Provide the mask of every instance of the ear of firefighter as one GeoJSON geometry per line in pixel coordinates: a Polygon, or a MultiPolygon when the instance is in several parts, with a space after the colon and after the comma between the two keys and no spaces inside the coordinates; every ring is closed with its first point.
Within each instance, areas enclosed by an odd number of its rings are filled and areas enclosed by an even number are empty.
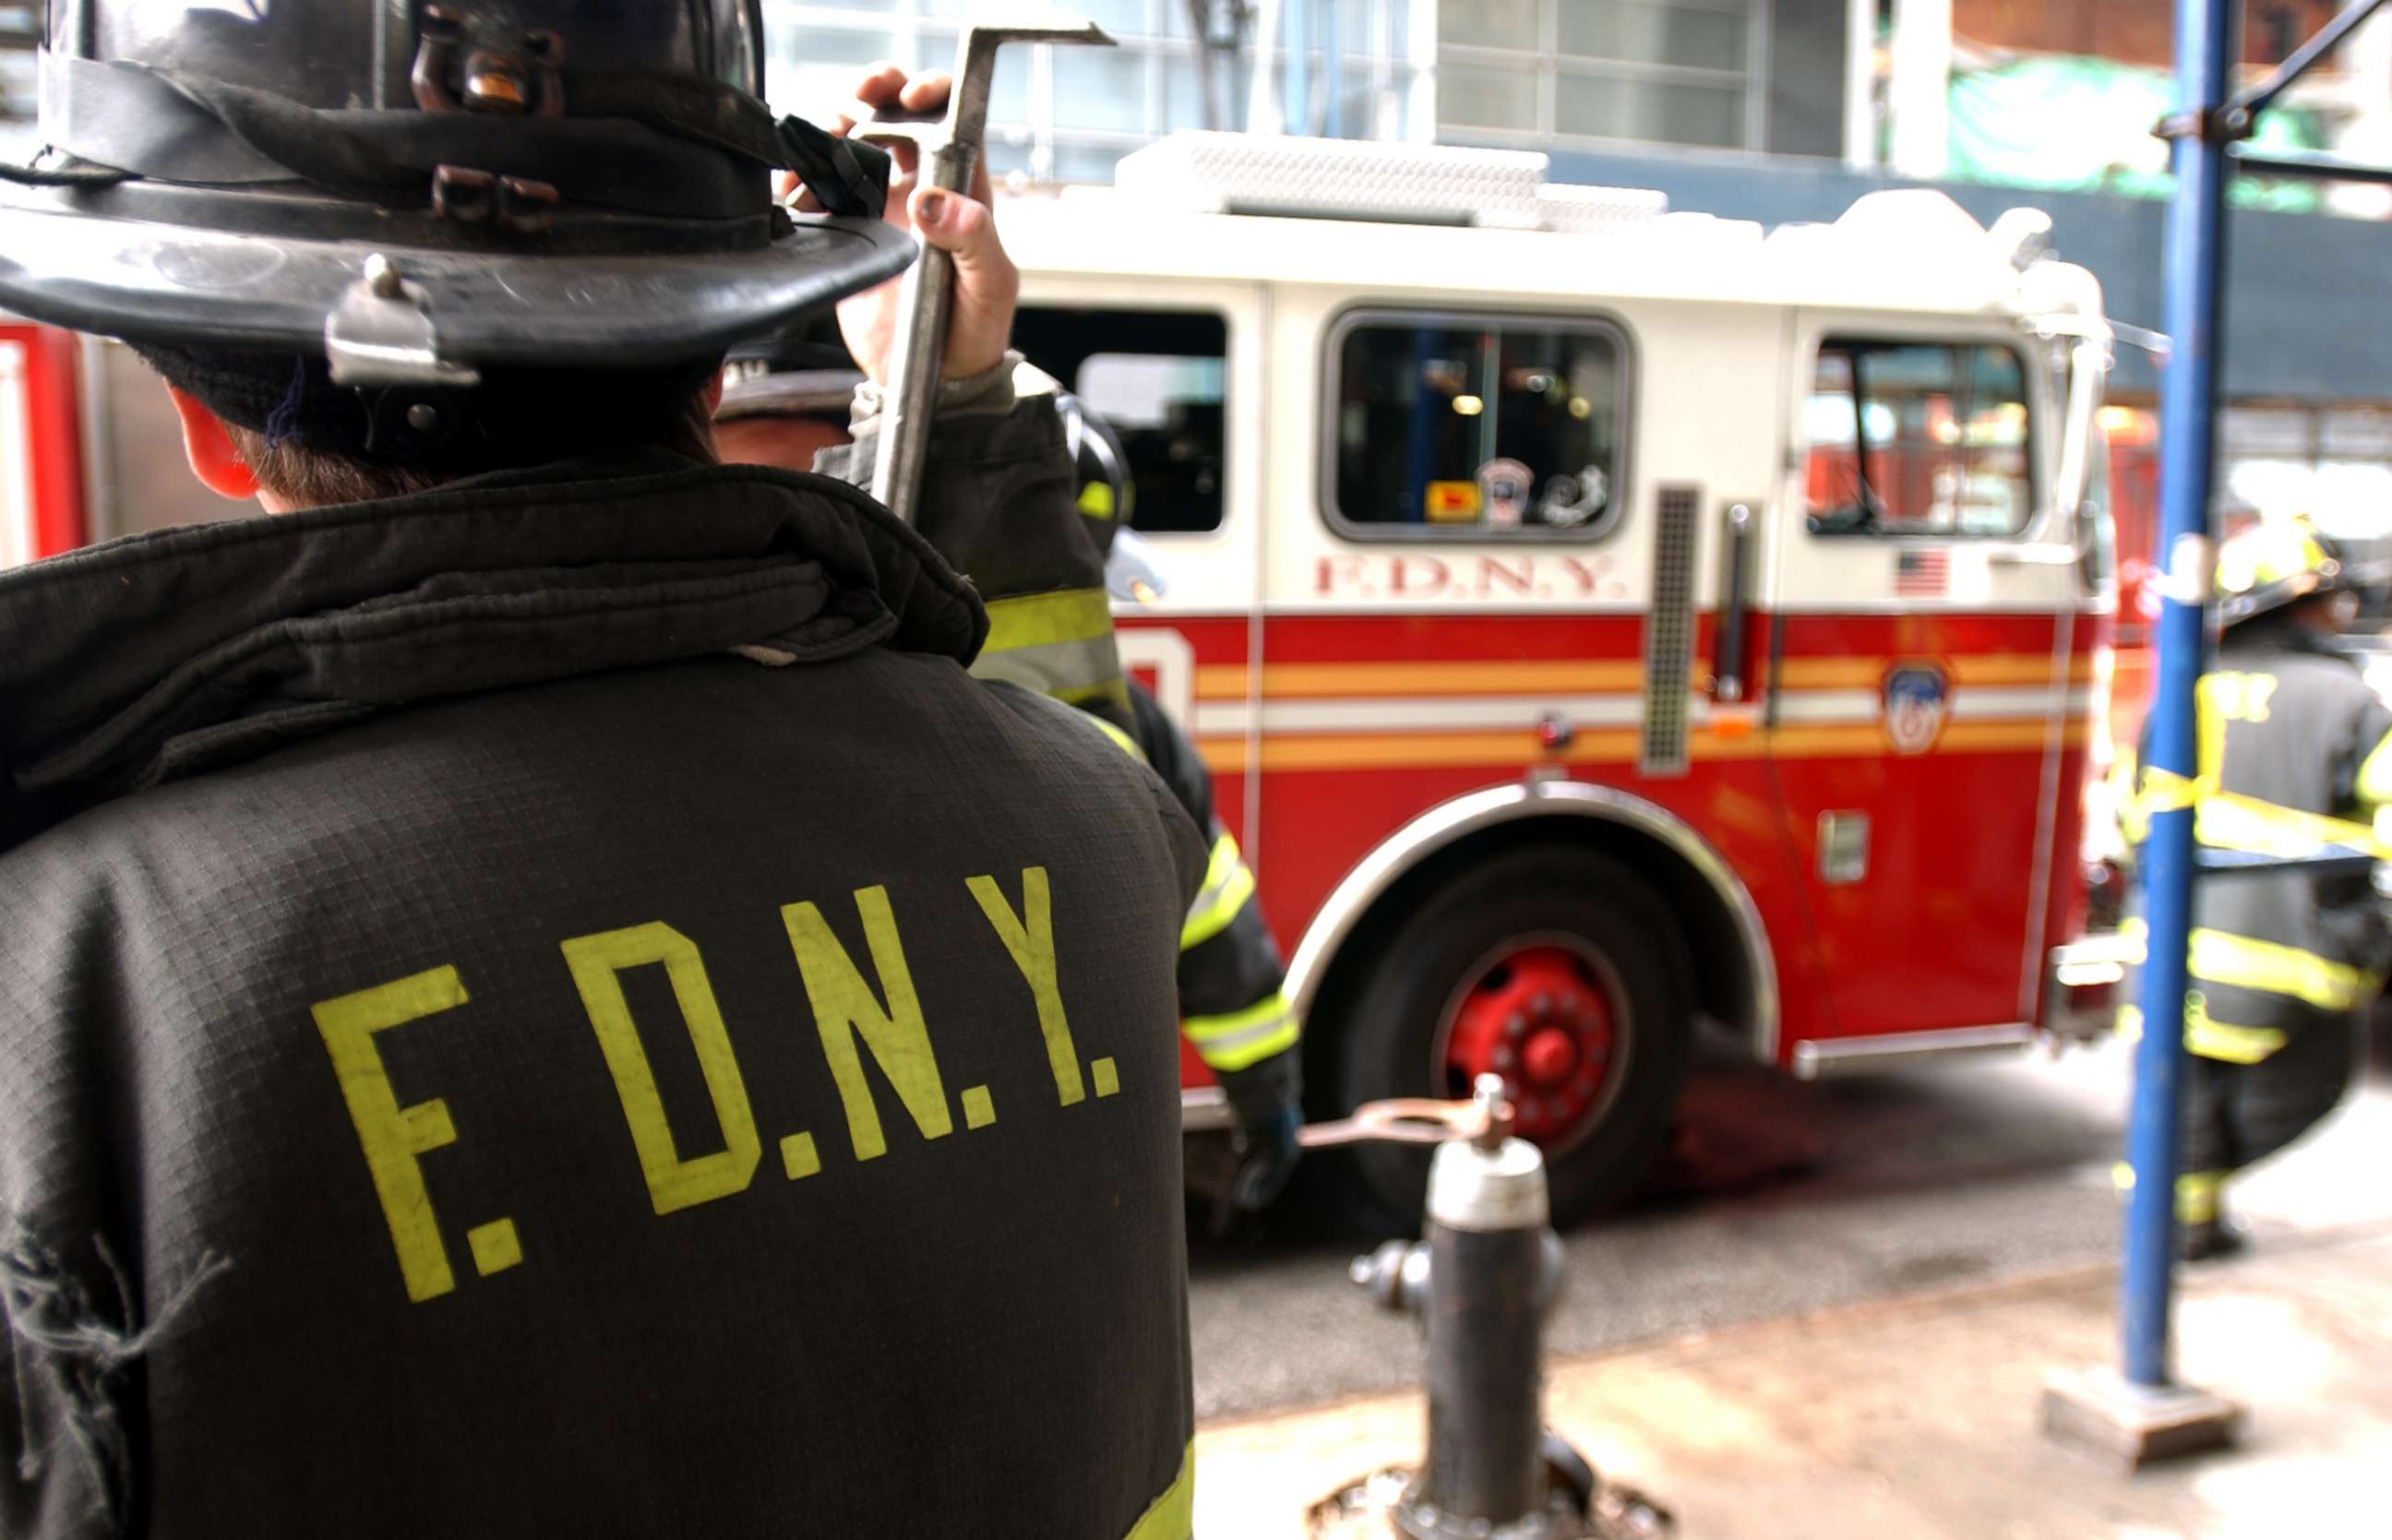
{"type": "Polygon", "coordinates": [[[166,387],[180,421],[186,455],[196,478],[221,498],[245,501],[259,496],[257,477],[236,448],[222,421],[188,393],[172,386],[166,387]]]}

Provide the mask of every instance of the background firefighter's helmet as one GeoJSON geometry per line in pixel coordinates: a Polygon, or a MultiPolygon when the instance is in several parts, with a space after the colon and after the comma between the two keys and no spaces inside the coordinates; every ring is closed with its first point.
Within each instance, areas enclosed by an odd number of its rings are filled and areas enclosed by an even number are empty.
{"type": "Polygon", "coordinates": [[[657,368],[702,357],[890,276],[910,258],[913,244],[878,217],[886,160],[789,119],[775,123],[760,101],[760,11],[753,0],[287,0],[240,6],[178,0],[83,0],[49,6],[49,46],[40,61],[43,153],[32,167],[0,167],[0,304],[40,319],[137,341],[327,356],[342,383],[468,386],[480,368],[657,368]],[[837,216],[794,216],[773,204],[770,171],[796,168],[837,216]]]}
{"type": "Polygon", "coordinates": [[[790,416],[823,419],[844,430],[849,419],[854,392],[865,378],[832,326],[825,325],[744,343],[731,349],[722,367],[723,391],[715,419],[719,421],[761,417],[790,416]]]}
{"type": "Polygon", "coordinates": [[[1107,590],[1112,598],[1151,603],[1162,596],[1166,587],[1149,544],[1128,525],[1134,510],[1135,489],[1123,444],[1112,425],[1072,392],[1056,391],[1057,408],[1064,425],[1067,448],[1074,459],[1077,480],[1077,504],[1104,558],[1107,590]]]}
{"type": "Polygon", "coordinates": [[[2230,627],[2313,595],[2333,592],[2345,586],[2344,566],[2334,547],[2314,529],[2307,518],[2265,518],[2227,537],[2219,546],[2216,580],[2217,611],[2220,627],[2230,627]]]}

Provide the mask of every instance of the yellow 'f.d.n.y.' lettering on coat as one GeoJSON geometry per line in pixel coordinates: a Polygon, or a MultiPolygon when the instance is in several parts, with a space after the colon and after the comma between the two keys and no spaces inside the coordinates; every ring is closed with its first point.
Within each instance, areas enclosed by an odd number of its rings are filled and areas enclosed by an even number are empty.
{"type": "Polygon", "coordinates": [[[436,1099],[399,1107],[373,1038],[379,1032],[466,1003],[467,995],[455,967],[444,966],[313,1004],[312,1013],[328,1050],[387,1222],[409,1299],[417,1303],[450,1292],[455,1283],[419,1162],[420,1156],[454,1142],[457,1134],[445,1103],[436,1099]]]}
{"type": "Polygon", "coordinates": [[[2215,671],[2202,676],[2197,682],[2197,772],[2201,788],[2214,793],[2221,783],[2229,722],[2261,723],[2269,720],[2269,702],[2280,683],[2277,678],[2263,672],[2215,671]]]}
{"type": "Polygon", "coordinates": [[[1023,870],[1023,913],[1018,916],[993,875],[968,877],[968,886],[1031,990],[1060,1105],[1071,1106],[1085,1098],[1082,1076],[1058,984],[1048,876],[1045,867],[1034,867],[1023,870]]]}
{"type": "Polygon", "coordinates": [[[953,1129],[942,1084],[885,888],[875,886],[854,893],[876,972],[888,1003],[885,1010],[813,903],[785,905],[781,913],[799,964],[825,1053],[842,1101],[854,1151],[859,1160],[882,1156],[888,1145],[856,1045],[859,1036],[926,1140],[944,1136],[953,1129]]]}
{"type": "Polygon", "coordinates": [[[568,939],[560,944],[617,1088],[656,1213],[660,1215],[741,1191],[748,1185],[760,1157],[760,1144],[741,1074],[697,948],[689,938],[660,921],[568,939]],[[724,1146],[720,1152],[682,1159],[661,1102],[647,1054],[618,975],[624,969],[659,964],[664,966],[720,1123],[724,1146]]]}

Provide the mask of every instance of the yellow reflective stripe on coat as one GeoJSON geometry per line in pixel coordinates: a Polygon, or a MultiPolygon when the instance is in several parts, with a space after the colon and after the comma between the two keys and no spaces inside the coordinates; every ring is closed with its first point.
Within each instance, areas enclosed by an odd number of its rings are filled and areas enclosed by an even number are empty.
{"type": "MultiPolygon", "coordinates": [[[[2222,1188],[2227,1179],[2233,1174],[2230,1170],[2182,1173],[2176,1181],[2175,1205],[2179,1223],[2198,1223],[2215,1222],[2221,1212],[2222,1188]]],[[[2113,1165],[2113,1182],[2120,1194],[2130,1194],[2137,1186],[2133,1167],[2123,1160],[2113,1165]]]]}
{"type": "Polygon", "coordinates": [[[1085,701],[1100,696],[1126,700],[1106,593],[1098,588],[1008,597],[987,602],[990,632],[970,670],[975,677],[1006,680],[1057,697],[1085,701]]]}
{"type": "Polygon", "coordinates": [[[990,626],[983,652],[1005,652],[1029,647],[1090,641],[1111,635],[1112,624],[1108,596],[1100,587],[1001,598],[986,602],[990,626]]]}
{"type": "Polygon", "coordinates": [[[2214,1171],[2180,1174],[2177,1181],[2175,1200],[2178,1220],[2181,1224],[2214,1223],[2220,1215],[2222,1188],[2229,1172],[2214,1171]]]}
{"type": "Polygon", "coordinates": [[[1233,836],[1224,831],[1218,835],[1213,847],[1202,887],[1189,910],[1180,938],[1180,948],[1184,952],[1226,929],[1255,892],[1255,878],[1243,861],[1233,836]]]}
{"type": "Polygon", "coordinates": [[[2201,798],[2196,814],[2195,838],[2205,847],[2259,854],[2294,856],[2314,852],[2319,847],[2333,844],[2351,844],[2383,858],[2392,855],[2377,843],[2371,824],[2292,809],[2238,794],[2210,791],[2201,798]]]}
{"type": "Polygon", "coordinates": [[[1188,1444],[1176,1477],[1124,1535],[1124,1540],[1190,1540],[1193,1531],[1193,1442],[1188,1444]]]}
{"type": "Polygon", "coordinates": [[[1072,705],[1084,708],[1098,703],[1112,704],[1126,714],[1132,710],[1128,686],[1125,679],[1118,675],[1097,684],[1058,689],[1048,692],[1054,698],[1072,705]]]}
{"type": "Polygon", "coordinates": [[[2188,997],[2184,1028],[2184,1045],[2188,1053],[2213,1060],[2242,1065],[2258,1064],[2282,1047],[2287,1040],[2286,1032],[2278,1029],[2245,1026],[2215,1020],[2209,1015],[2197,990],[2188,997]]]}
{"type": "MultiPolygon", "coordinates": [[[[2187,1052],[2217,1061],[2246,1065],[2259,1063],[2282,1047],[2288,1037],[2279,1029],[2248,1027],[2216,1021],[2208,1016],[2204,1003],[2196,992],[2188,995],[2185,1016],[2183,1040],[2187,1052]]],[[[2144,1019],[2138,1006],[2127,1005],[2119,1009],[2115,1028],[2118,1036],[2129,1044],[2140,1042],[2144,1019]]]]}
{"type": "Polygon", "coordinates": [[[2292,947],[2209,929],[2195,929],[2190,936],[2190,964],[2191,974],[2200,980],[2292,996],[2328,1013],[2348,1012],[2373,993],[2379,980],[2359,969],[2292,947]]]}
{"type": "MultiPolygon", "coordinates": [[[[2189,970],[2195,980],[2290,996],[2326,1013],[2347,1012],[2372,995],[2382,981],[2376,975],[2290,946],[2207,928],[2194,928],[2189,938],[2189,970]]],[[[2130,919],[2121,926],[2121,935],[2138,942],[2147,942],[2148,927],[2141,919],[2130,919]]]]}
{"type": "Polygon", "coordinates": [[[2364,806],[2379,809],[2392,805],[2392,735],[2388,735],[2368,754],[2360,766],[2355,785],[2355,795],[2364,806]]]}
{"type": "Polygon", "coordinates": [[[1237,1071],[1294,1046],[1300,1032],[1294,1011],[1282,992],[1275,990],[1268,998],[1242,1011],[1219,1016],[1185,1018],[1181,1030],[1207,1066],[1217,1071],[1237,1071]]]}
{"type": "Polygon", "coordinates": [[[1098,729],[1124,753],[1142,763],[1146,762],[1147,757],[1143,749],[1129,733],[1099,716],[1086,713],[1086,719],[1098,729]]]}
{"type": "MultiPolygon", "coordinates": [[[[2119,799],[2119,822],[2130,844],[2138,844],[2148,834],[2152,815],[2190,807],[2196,809],[2195,839],[2204,847],[2257,854],[2293,856],[2312,853],[2320,846],[2347,843],[2373,852],[2381,859],[2392,860],[2392,853],[2369,823],[2304,811],[2220,789],[2204,780],[2185,777],[2153,767],[2145,767],[2131,780],[2132,792],[2119,799]]],[[[2392,795],[2392,737],[2368,760],[2392,795]]]]}

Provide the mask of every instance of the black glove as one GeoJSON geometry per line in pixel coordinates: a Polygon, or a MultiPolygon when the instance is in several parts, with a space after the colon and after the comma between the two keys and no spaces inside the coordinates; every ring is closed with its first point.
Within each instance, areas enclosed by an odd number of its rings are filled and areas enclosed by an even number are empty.
{"type": "MultiPolygon", "coordinates": [[[[1268,1207],[1286,1185],[1301,1153],[1296,1136],[1303,1124],[1300,1049],[1292,1047],[1244,1068],[1217,1075],[1228,1101],[1234,1129],[1233,1148],[1240,1161],[1227,1195],[1235,1208],[1254,1212],[1268,1207]]],[[[1228,1209],[1216,1210],[1216,1224],[1227,1225],[1228,1209]]]]}
{"type": "Polygon", "coordinates": [[[1297,1135],[1304,1121],[1301,1106],[1292,1096],[1237,1122],[1233,1145],[1242,1158],[1231,1187],[1232,1200],[1241,1210],[1258,1211],[1268,1207],[1285,1187],[1301,1155],[1297,1135]]]}

